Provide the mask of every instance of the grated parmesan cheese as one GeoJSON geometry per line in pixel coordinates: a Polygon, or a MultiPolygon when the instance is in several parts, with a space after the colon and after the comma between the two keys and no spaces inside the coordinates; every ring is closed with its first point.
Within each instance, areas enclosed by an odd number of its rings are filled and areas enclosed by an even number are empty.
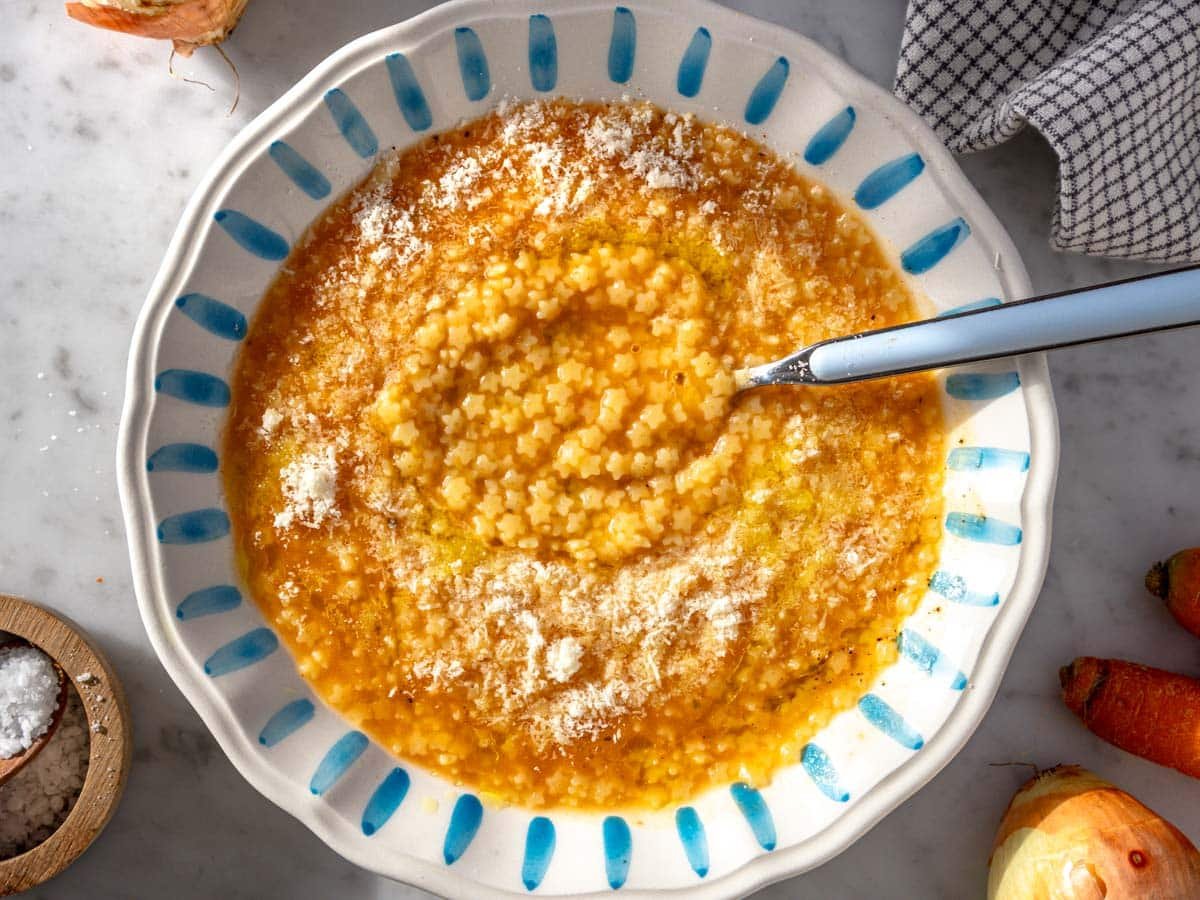
{"type": "Polygon", "coordinates": [[[705,612],[707,618],[718,640],[722,643],[726,643],[737,638],[742,617],[737,607],[729,596],[721,595],[714,598],[705,612]]]}
{"type": "Polygon", "coordinates": [[[354,221],[359,231],[360,246],[370,248],[369,259],[378,266],[394,265],[403,268],[428,251],[430,244],[418,235],[416,225],[410,212],[397,206],[381,191],[376,190],[367,194],[355,213],[354,221]]]}
{"type": "Polygon", "coordinates": [[[483,166],[478,158],[471,156],[464,156],[453,165],[435,184],[427,187],[428,199],[437,208],[460,208],[473,209],[480,205],[489,195],[485,192],[474,189],[483,174],[483,166]]]}
{"type": "Polygon", "coordinates": [[[628,684],[618,678],[603,683],[589,682],[579,687],[565,691],[555,701],[545,723],[555,742],[561,746],[586,738],[594,739],[603,732],[612,720],[629,712],[635,695],[628,684]]]}
{"type": "Polygon", "coordinates": [[[465,670],[461,661],[456,659],[447,660],[439,656],[431,659],[420,660],[412,666],[412,673],[416,678],[428,680],[433,687],[444,687],[461,679],[465,670]]]}
{"type": "Polygon", "coordinates": [[[286,502],[284,509],[275,515],[274,525],[277,530],[287,530],[297,522],[310,528],[317,528],[328,518],[340,518],[340,511],[336,505],[338,466],[334,448],[327,446],[322,449],[303,455],[280,470],[281,489],[286,502]]]}
{"type": "Polygon", "coordinates": [[[259,429],[259,434],[264,438],[270,438],[275,432],[283,421],[283,415],[276,408],[270,407],[263,412],[261,425],[259,429]]]}
{"type": "Polygon", "coordinates": [[[574,637],[567,637],[554,642],[546,652],[546,669],[548,677],[557,682],[564,683],[570,680],[579,670],[583,653],[582,645],[574,637]]]}

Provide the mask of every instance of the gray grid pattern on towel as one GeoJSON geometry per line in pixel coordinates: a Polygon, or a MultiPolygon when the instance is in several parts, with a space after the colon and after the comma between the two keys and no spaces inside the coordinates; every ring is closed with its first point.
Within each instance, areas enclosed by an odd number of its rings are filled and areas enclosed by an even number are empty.
{"type": "Polygon", "coordinates": [[[1008,140],[1028,122],[1046,138],[1059,157],[1059,186],[1051,239],[1055,249],[1107,256],[1166,261],[1200,260],[1200,0],[910,0],[894,92],[918,112],[953,152],[970,152],[1008,140]]]}

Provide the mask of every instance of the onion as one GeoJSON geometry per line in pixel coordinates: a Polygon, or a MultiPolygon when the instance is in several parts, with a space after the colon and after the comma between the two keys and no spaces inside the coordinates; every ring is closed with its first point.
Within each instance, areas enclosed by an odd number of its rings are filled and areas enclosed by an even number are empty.
{"type": "Polygon", "coordinates": [[[147,37],[172,40],[175,51],[184,56],[190,56],[195,47],[219,43],[227,37],[239,20],[248,0],[82,0],[66,3],[66,10],[69,16],[81,22],[115,31],[147,37]]]}
{"type": "Polygon", "coordinates": [[[989,865],[988,900],[1097,900],[1101,898],[1200,898],[1200,853],[1178,829],[1126,793],[1079,766],[1058,766],[1035,776],[1017,791],[1000,824],[989,865]]]}

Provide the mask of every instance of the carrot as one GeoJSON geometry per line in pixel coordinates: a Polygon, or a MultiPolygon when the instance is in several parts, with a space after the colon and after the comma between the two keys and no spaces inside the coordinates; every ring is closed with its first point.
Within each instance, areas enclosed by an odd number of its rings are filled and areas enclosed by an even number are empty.
{"type": "Polygon", "coordinates": [[[1162,765],[1174,768],[1193,777],[1200,777],[1200,681],[1181,675],[1120,660],[1080,657],[1059,671],[1064,701],[1092,732],[1121,749],[1162,765]]]}
{"type": "Polygon", "coordinates": [[[1150,569],[1145,578],[1146,588],[1153,594],[1166,602],[1168,609],[1180,624],[1195,635],[1200,636],[1200,548],[1191,548],[1180,551],[1165,561],[1157,563],[1150,569]]]}

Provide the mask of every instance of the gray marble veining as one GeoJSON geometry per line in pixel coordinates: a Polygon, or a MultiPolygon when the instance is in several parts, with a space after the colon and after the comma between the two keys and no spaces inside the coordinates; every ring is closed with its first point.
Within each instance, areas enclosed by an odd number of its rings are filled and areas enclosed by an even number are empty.
{"type": "MultiPolygon", "coordinates": [[[[241,74],[241,99],[231,115],[232,73],[213,51],[174,61],[176,73],[210,87],[170,77],[167,46],[88,30],[66,19],[59,3],[0,1],[0,307],[0,590],[39,599],[81,622],[111,655],[126,682],[135,720],[136,754],[127,794],[115,820],[85,857],[36,895],[44,898],[207,897],[417,897],[422,893],[370,875],[339,859],[298,823],[263,799],[236,773],[161,668],[146,639],[133,600],[113,470],[114,447],[131,327],[183,206],[208,164],[239,129],[323,57],[350,39],[427,7],[413,0],[368,0],[346,5],[313,0],[255,0],[227,50],[241,74]]],[[[1025,770],[995,763],[1077,761],[1116,781],[1200,840],[1196,784],[1108,747],[1083,730],[1057,699],[1056,668],[1079,653],[1122,656],[1200,673],[1200,649],[1139,586],[1146,564],[1182,545],[1200,543],[1200,390],[1194,379],[1199,336],[1183,332],[1060,352],[1052,361],[1064,442],[1052,558],[1046,584],[990,714],[959,756],[930,783],[842,856],[806,876],[766,889],[762,898],[890,897],[955,898],[981,895],[993,828],[1025,770]]],[[[1146,266],[1054,254],[1046,242],[1054,194],[1055,160],[1043,141],[1027,133],[1006,146],[962,160],[964,168],[1011,232],[1040,292],[1148,271],[1146,266]]],[[[745,0],[731,5],[807,34],[879,83],[889,84],[900,39],[904,0],[745,0]]]]}

